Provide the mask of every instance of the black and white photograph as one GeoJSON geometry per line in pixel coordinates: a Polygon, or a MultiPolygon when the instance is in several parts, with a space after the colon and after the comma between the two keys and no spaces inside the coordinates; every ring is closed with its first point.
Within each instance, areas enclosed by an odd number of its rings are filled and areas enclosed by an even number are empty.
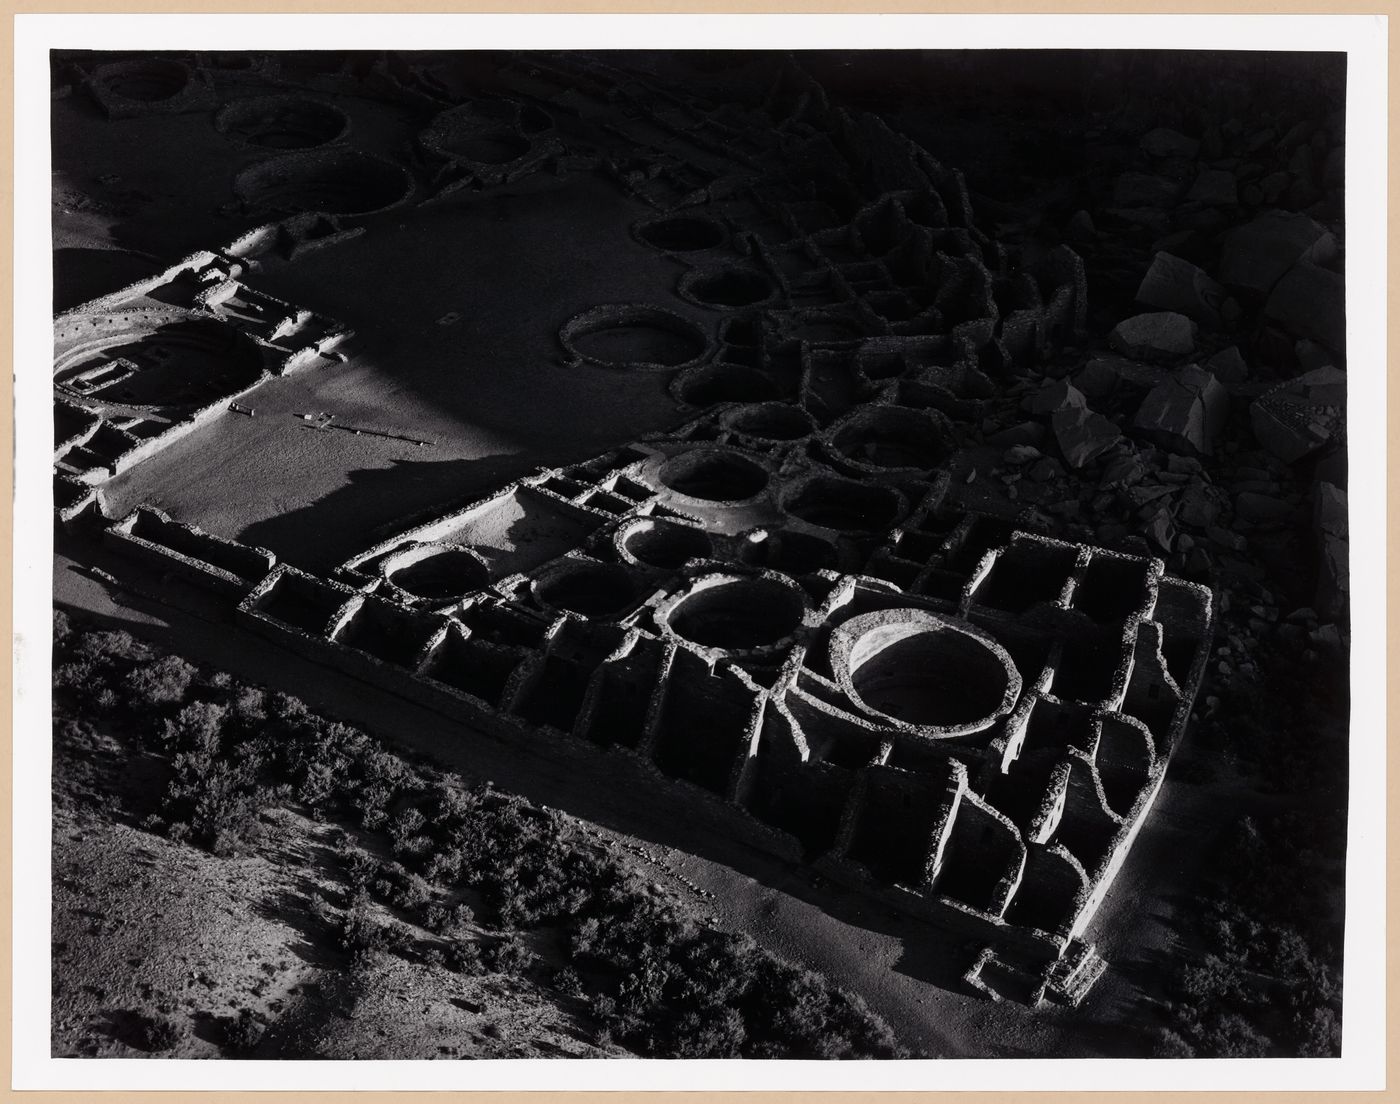
{"type": "Polygon", "coordinates": [[[1384,392],[1383,313],[1362,352],[1352,251],[1383,249],[1384,217],[1352,199],[1357,85],[1346,48],[1091,47],[943,48],[932,34],[877,48],[783,44],[485,48],[465,33],[405,49],[367,34],[356,48],[287,45],[272,29],[259,40],[50,45],[48,117],[51,382],[23,363],[52,407],[51,472],[38,474],[52,530],[48,773],[31,787],[47,809],[46,1000],[48,1057],[85,1070],[199,1058],[209,1077],[281,1063],[395,1061],[588,1060],[785,1059],[940,1076],[941,1059],[1135,1059],[1164,1079],[1211,1059],[1342,1059],[1355,1012],[1348,925],[1356,921],[1356,757],[1383,747],[1384,717],[1356,688],[1354,622],[1383,599],[1353,553],[1353,520],[1379,564],[1380,452],[1357,452],[1384,392]],[[1352,403],[1348,354],[1373,390],[1352,403]]]}

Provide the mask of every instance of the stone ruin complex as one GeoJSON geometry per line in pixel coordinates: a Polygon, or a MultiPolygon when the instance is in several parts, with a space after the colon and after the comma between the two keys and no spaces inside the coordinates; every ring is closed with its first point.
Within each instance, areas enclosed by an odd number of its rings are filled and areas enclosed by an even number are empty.
{"type": "Polygon", "coordinates": [[[975,990],[1077,1002],[1105,965],[1083,937],[1156,798],[1205,666],[1213,619],[1209,590],[1165,575],[1162,561],[1047,538],[966,506],[945,464],[980,400],[1084,325],[1085,287],[1080,259],[1067,247],[1017,258],[976,227],[961,177],[873,118],[837,108],[793,65],[744,110],[591,57],[528,54],[502,58],[491,94],[468,95],[419,66],[381,60],[368,75],[330,71],[287,91],[271,54],[239,67],[222,58],[124,60],[77,68],[70,94],[90,97],[110,119],[192,112],[258,155],[231,179],[227,204],[254,228],[55,319],[56,515],[76,557],[95,540],[130,564],[133,582],[178,603],[190,584],[215,596],[232,632],[266,640],[459,719],[465,731],[570,756],[618,786],[644,779],[716,827],[985,947],[965,978],[975,990]],[[314,570],[145,504],[112,512],[107,485],[182,439],[257,410],[262,392],[286,377],[333,375],[355,360],[361,317],[336,318],[333,286],[310,308],[259,290],[259,271],[336,249],[422,210],[573,173],[603,175],[640,207],[632,239],[670,259],[676,280],[645,302],[606,302],[539,321],[558,334],[561,372],[631,373],[664,380],[675,407],[673,424],[379,533],[333,570],[314,570]],[[397,159],[360,149],[339,95],[349,82],[422,112],[426,125],[397,159]]]}

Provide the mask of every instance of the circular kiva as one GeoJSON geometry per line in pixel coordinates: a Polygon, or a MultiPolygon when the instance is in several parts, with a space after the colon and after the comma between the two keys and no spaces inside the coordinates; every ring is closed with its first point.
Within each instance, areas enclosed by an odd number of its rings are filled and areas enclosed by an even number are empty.
{"type": "Polygon", "coordinates": [[[722,424],[731,431],[765,443],[789,443],[805,439],[814,431],[815,424],[811,415],[802,407],[782,402],[764,402],[739,407],[726,412],[721,419],[722,424]]]}
{"type": "Polygon", "coordinates": [[[860,615],[838,626],[831,636],[830,664],[840,686],[851,702],[879,722],[914,735],[935,738],[962,736],[985,730],[1012,709],[1021,691],[1021,678],[1010,655],[1000,644],[968,623],[918,609],[891,609],[860,615]]]}
{"type": "Polygon", "coordinates": [[[952,425],[939,411],[898,406],[865,405],[849,413],[834,425],[827,436],[827,448],[839,459],[868,470],[901,470],[926,472],[942,463],[950,453],[952,446],[952,425]]]}
{"type": "Polygon", "coordinates": [[[565,349],[579,361],[602,367],[657,371],[667,371],[689,367],[703,361],[713,351],[714,341],[701,326],[666,309],[649,305],[615,304],[594,307],[571,318],[560,330],[559,338],[565,349]]]}
{"type": "Polygon", "coordinates": [[[537,105],[527,103],[520,105],[517,119],[517,123],[523,133],[527,135],[539,134],[554,127],[554,120],[549,114],[537,105]]]}
{"type": "Polygon", "coordinates": [[[839,563],[839,555],[835,546],[827,540],[814,534],[788,529],[776,529],[768,532],[761,546],[762,562],[769,567],[789,575],[801,575],[824,569],[836,569],[839,563]]]}
{"type": "Polygon", "coordinates": [[[253,164],[234,176],[234,196],[252,213],[276,216],[313,212],[360,217],[392,208],[405,201],[413,190],[413,178],[401,166],[356,150],[334,147],[290,154],[253,164]]]}
{"type": "Polygon", "coordinates": [[[746,307],[768,302],[774,296],[776,289],[771,279],[760,271],[733,265],[718,267],[708,267],[689,270],[680,277],[677,287],[678,294],[686,300],[703,306],[724,309],[746,307]]]}
{"type": "Polygon", "coordinates": [[[614,537],[615,548],[624,561],[663,571],[677,570],[693,559],[704,559],[713,552],[711,539],[705,531],[696,527],[662,519],[648,517],[635,519],[619,527],[614,537]]]}
{"type": "Polygon", "coordinates": [[[727,231],[721,223],[708,217],[691,215],[673,215],[645,220],[633,226],[634,236],[643,243],[666,252],[675,253],[695,252],[717,248],[727,241],[727,231]]]}
{"type": "Polygon", "coordinates": [[[760,370],[744,365],[725,362],[712,362],[693,366],[681,373],[672,385],[672,394],[682,404],[698,407],[706,407],[729,402],[759,402],[775,398],[780,392],[775,382],[760,370]]]}
{"type": "Polygon", "coordinates": [[[898,520],[903,504],[901,496],[891,488],[833,476],[816,475],[787,486],[782,493],[781,505],[789,515],[811,525],[836,532],[858,534],[882,532],[892,527],[898,520]]]}
{"type": "Polygon", "coordinates": [[[800,585],[776,573],[753,575],[714,573],[695,578],[685,590],[660,605],[656,618],[668,633],[703,648],[725,653],[746,653],[771,650],[786,644],[803,622],[807,609],[807,597],[800,585]]]}
{"type": "Polygon", "coordinates": [[[263,353],[252,338],[217,318],[178,308],[132,310],[74,317],[55,327],[54,383],[81,398],[103,403],[147,409],[204,407],[256,384],[264,371],[263,353]]]}
{"type": "Polygon", "coordinates": [[[310,149],[339,140],[349,132],[349,117],[338,108],[317,100],[288,95],[275,95],[237,100],[226,105],[216,116],[215,125],[220,132],[253,145],[280,150],[310,149]]]}
{"type": "Polygon", "coordinates": [[[113,62],[97,68],[92,77],[107,94],[140,103],[156,103],[172,99],[187,88],[191,80],[191,70],[185,63],[172,59],[155,58],[113,62]]]}
{"type": "Polygon", "coordinates": [[[458,600],[478,591],[489,583],[488,567],[482,556],[468,547],[447,543],[423,543],[396,554],[386,559],[381,571],[390,584],[411,598],[435,602],[448,602],[458,600]]]}
{"type": "Polygon", "coordinates": [[[768,470],[748,455],[734,450],[715,448],[696,448],[677,454],[663,463],[657,474],[658,482],[680,496],[706,503],[734,505],[749,502],[765,492],[770,478],[768,470]]]}
{"type": "MultiPolygon", "coordinates": [[[[462,105],[438,114],[420,136],[420,144],[429,152],[450,160],[485,166],[507,165],[530,153],[532,144],[521,125],[522,113],[516,105],[502,101],[484,101],[462,105]]],[[[552,124],[542,111],[531,115],[529,121],[538,131],[546,129],[552,124]]]]}
{"type": "Polygon", "coordinates": [[[585,617],[609,620],[626,614],[635,606],[638,594],[636,584],[630,572],[623,565],[576,559],[560,562],[532,582],[531,589],[535,600],[546,609],[572,612],[585,617]]]}

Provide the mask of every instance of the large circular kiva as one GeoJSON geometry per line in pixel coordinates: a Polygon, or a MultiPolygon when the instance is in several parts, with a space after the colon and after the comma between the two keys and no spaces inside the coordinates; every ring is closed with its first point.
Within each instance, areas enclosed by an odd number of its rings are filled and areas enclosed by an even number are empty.
{"type": "Polygon", "coordinates": [[[777,574],[743,575],[717,573],[696,578],[685,592],[665,603],[658,610],[658,618],[671,634],[703,647],[730,652],[744,652],[770,648],[787,640],[801,625],[806,608],[806,594],[799,585],[777,574]]]}
{"type": "Polygon", "coordinates": [[[712,543],[707,533],[699,528],[662,519],[648,517],[635,519],[618,529],[615,542],[618,552],[625,557],[644,566],[666,571],[676,570],[692,559],[704,558],[712,555],[712,543]]]}
{"type": "Polygon", "coordinates": [[[462,598],[485,587],[490,580],[485,560],[473,549],[453,544],[430,543],[415,546],[392,556],[383,564],[382,573],[392,585],[412,598],[446,602],[462,598]]]}
{"type": "Polygon", "coordinates": [[[571,318],[560,330],[560,344],[579,361],[603,367],[663,371],[684,368],[704,360],[713,349],[713,340],[699,324],[660,307],[630,304],[613,304],[594,307],[571,318]]]}
{"type": "Polygon", "coordinates": [[[827,475],[816,475],[791,485],[784,490],[782,506],[792,516],[811,525],[837,532],[869,533],[887,530],[896,523],[902,509],[900,495],[890,488],[827,475]]]}
{"type": "Polygon", "coordinates": [[[307,149],[323,145],[343,137],[349,130],[349,119],[340,109],[320,101],[292,95],[274,95],[237,100],[226,105],[216,117],[215,126],[220,132],[254,145],[281,150],[307,149]]]}
{"type": "Polygon", "coordinates": [[[832,669],[849,700],[890,727],[937,738],[963,735],[983,730],[1012,709],[1021,691],[1021,678],[1010,655],[1000,644],[968,623],[919,609],[892,609],[860,615],[840,625],[832,634],[830,652],[832,669]]]}
{"type": "Polygon", "coordinates": [[[777,402],[767,402],[744,405],[726,413],[721,421],[729,429],[745,436],[768,442],[788,442],[802,439],[810,435],[814,429],[813,417],[803,408],[789,403],[777,402]]]}
{"type": "Polygon", "coordinates": [[[659,482],[681,496],[705,502],[728,504],[749,501],[763,492],[769,483],[769,473],[761,464],[744,454],[733,450],[713,448],[697,448],[673,456],[662,465],[657,474],[659,482]]]}
{"type": "Polygon", "coordinates": [[[236,174],[233,193],[249,212],[269,217],[314,212],[351,216],[365,215],[392,208],[407,198],[413,190],[413,179],[402,167],[385,160],[351,149],[334,147],[293,153],[251,165],[236,174]]]}
{"type": "Polygon", "coordinates": [[[166,307],[73,316],[54,326],[54,383],[78,398],[112,405],[145,408],[182,408],[206,406],[256,383],[264,372],[262,352],[252,338],[220,319],[180,308],[166,307]]]}
{"type": "Polygon", "coordinates": [[[564,560],[532,582],[532,591],[537,602],[549,609],[569,611],[590,618],[611,619],[630,611],[637,599],[637,587],[629,571],[619,564],[582,560],[564,560]]]}
{"type": "Polygon", "coordinates": [[[672,388],[672,393],[681,403],[701,407],[730,402],[752,403],[775,398],[779,393],[779,388],[771,378],[755,368],[744,365],[725,362],[712,362],[694,366],[679,375],[672,388]]]}
{"type": "Polygon", "coordinates": [[[951,451],[952,427],[945,415],[936,411],[897,406],[866,405],[851,412],[832,427],[828,440],[831,451],[844,460],[868,469],[898,469],[927,471],[942,463],[951,451]]]}
{"type": "Polygon", "coordinates": [[[190,85],[191,69],[183,62],[167,58],[149,58],[118,61],[99,66],[93,74],[93,79],[109,93],[126,100],[144,103],[155,103],[172,99],[190,85]]]}
{"type": "Polygon", "coordinates": [[[635,226],[634,233],[639,240],[655,248],[676,253],[700,251],[715,248],[724,243],[728,235],[722,224],[708,217],[689,215],[671,215],[648,220],[635,226]]]}
{"type": "Polygon", "coordinates": [[[535,133],[547,129],[552,123],[543,112],[532,112],[528,119],[517,105],[504,101],[480,101],[461,105],[437,115],[419,137],[422,146],[430,152],[452,160],[487,166],[506,165],[530,153],[531,143],[522,124],[528,122],[535,133]]]}
{"type": "Polygon", "coordinates": [[[767,302],[775,293],[775,287],[771,279],[760,271],[735,265],[714,268],[694,269],[682,275],[677,286],[678,293],[687,300],[704,306],[722,309],[746,307],[767,302]]]}

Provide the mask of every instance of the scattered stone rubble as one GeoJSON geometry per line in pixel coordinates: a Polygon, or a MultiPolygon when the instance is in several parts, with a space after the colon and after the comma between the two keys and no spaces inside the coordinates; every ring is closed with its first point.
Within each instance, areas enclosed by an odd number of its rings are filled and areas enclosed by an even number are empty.
{"type": "MultiPolygon", "coordinates": [[[[270,213],[268,226],[55,321],[55,506],[61,526],[223,595],[238,628],[462,719],[466,727],[593,764],[593,776],[670,787],[676,806],[870,896],[985,944],[966,983],[986,995],[1078,1002],[1104,967],[1083,936],[1151,808],[1209,666],[1245,670],[1257,635],[1272,632],[1301,649],[1342,646],[1347,608],[1346,470],[1323,466],[1346,442],[1339,230],[1282,205],[1334,188],[1333,121],[1288,138],[1153,128],[1098,210],[1076,210],[1065,232],[1095,267],[1133,262],[1138,307],[1089,336],[1084,262],[1063,244],[1026,261],[977,227],[964,180],[878,120],[837,107],[794,65],[782,71],[760,104],[731,112],[595,58],[544,55],[501,61],[518,94],[475,100],[401,66],[375,79],[430,109],[416,152],[384,170],[338,154],[239,178],[236,199],[270,213]],[[539,173],[601,172],[655,211],[633,235],[676,259],[682,275],[652,303],[601,304],[572,318],[551,319],[572,370],[667,372],[684,424],[523,479],[387,537],[321,576],[142,506],[122,519],[104,515],[102,484],[287,371],[320,371],[354,348],[349,327],[256,291],[256,257],[373,232],[375,212],[454,200],[539,173]],[[1287,613],[1260,584],[1250,550],[1292,528],[1309,533],[1319,564],[1313,608],[1287,613]],[[571,537],[507,568],[487,537],[505,517],[535,520],[571,537]],[[634,326],[663,331],[665,357],[618,360],[593,338],[634,326]],[[553,127],[560,116],[607,123],[605,154],[553,127]],[[350,174],[373,200],[318,208],[323,184],[350,174]],[[1206,581],[1254,587],[1247,610],[1214,605],[1206,581]],[[1268,149],[1316,151],[1279,180],[1265,173],[1268,149]],[[701,328],[666,307],[670,293],[715,311],[714,326],[701,328]],[[1101,225],[1124,228],[1129,250],[1109,244],[1101,225]]],[[[273,105],[216,117],[254,139],[276,117],[319,132],[341,133],[324,111],[273,105]]],[[[179,111],[220,90],[218,76],[188,65],[179,111]]],[[[114,119],[129,111],[105,69],[83,79],[114,119]]]]}

